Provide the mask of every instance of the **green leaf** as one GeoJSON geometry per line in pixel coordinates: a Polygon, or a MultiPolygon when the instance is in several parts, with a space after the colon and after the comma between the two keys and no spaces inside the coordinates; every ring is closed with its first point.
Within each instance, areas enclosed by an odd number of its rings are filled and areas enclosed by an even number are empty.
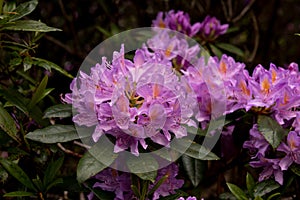
{"type": "Polygon", "coordinates": [[[13,191],[15,192],[10,192],[3,195],[3,197],[24,197],[35,196],[35,193],[31,192],[21,191],[13,191]]]}
{"type": "Polygon", "coordinates": [[[246,184],[248,191],[248,192],[252,197],[255,186],[255,182],[251,174],[247,172],[246,179],[246,184]]]}
{"type": "Polygon", "coordinates": [[[59,158],[58,160],[50,162],[50,163],[47,168],[44,175],[43,180],[43,184],[45,187],[49,187],[47,186],[52,183],[57,175],[57,174],[63,163],[64,159],[64,157],[59,158]]]}
{"type": "Polygon", "coordinates": [[[47,32],[56,31],[60,31],[60,29],[55,28],[47,26],[47,25],[39,21],[29,20],[18,20],[16,21],[7,23],[2,26],[0,30],[18,31],[24,31],[41,32],[47,32]]]}
{"type": "Polygon", "coordinates": [[[0,182],[3,183],[7,182],[9,175],[7,171],[0,165],[0,182]]]}
{"type": "Polygon", "coordinates": [[[265,138],[274,149],[278,147],[286,133],[286,130],[281,127],[278,123],[278,122],[271,118],[271,117],[264,115],[259,115],[258,118],[257,122],[258,124],[258,128],[259,130],[265,138]]]}
{"type": "Polygon", "coordinates": [[[139,190],[136,185],[131,185],[131,189],[136,197],[139,199],[140,199],[141,195],[141,194],[139,190]]]}
{"type": "Polygon", "coordinates": [[[31,58],[35,61],[34,64],[41,67],[45,68],[47,70],[51,71],[51,69],[53,69],[70,78],[74,78],[73,76],[64,70],[59,66],[54,63],[44,59],[33,57],[31,58]]]}
{"type": "Polygon", "coordinates": [[[240,29],[240,27],[236,26],[232,27],[229,27],[226,32],[226,34],[227,34],[239,31],[240,29]]]}
{"type": "Polygon", "coordinates": [[[23,63],[24,71],[25,71],[29,70],[32,66],[32,59],[28,56],[26,56],[23,61],[23,63]]]}
{"type": "Polygon", "coordinates": [[[267,198],[267,200],[271,200],[272,198],[276,197],[275,199],[278,199],[277,195],[278,196],[280,196],[282,194],[278,192],[279,193],[275,193],[271,195],[267,198]]]}
{"type": "Polygon", "coordinates": [[[3,7],[3,12],[8,13],[8,12],[12,12],[16,9],[17,5],[16,7],[16,2],[14,1],[5,1],[5,3],[3,7]]]}
{"type": "Polygon", "coordinates": [[[293,164],[288,168],[290,168],[292,172],[298,176],[300,176],[300,165],[294,164],[293,164]]]}
{"type": "Polygon", "coordinates": [[[37,191],[31,180],[27,175],[22,169],[22,168],[18,166],[18,165],[13,162],[6,159],[0,158],[0,164],[4,167],[7,172],[15,178],[21,183],[29,189],[34,190],[32,191],[37,191]]]}
{"type": "Polygon", "coordinates": [[[40,83],[32,97],[32,98],[28,106],[28,109],[31,110],[31,108],[37,104],[44,96],[45,91],[48,81],[48,77],[47,75],[42,79],[41,83],[40,83]]]}
{"type": "Polygon", "coordinates": [[[149,190],[148,195],[152,195],[162,184],[166,181],[169,176],[167,173],[166,175],[164,175],[161,179],[157,181],[150,191],[149,190]]]}
{"type": "Polygon", "coordinates": [[[104,191],[98,188],[93,188],[94,183],[89,183],[89,182],[84,186],[87,187],[95,196],[96,197],[100,200],[110,200],[114,199],[114,195],[115,196],[112,192],[104,191]]]}
{"type": "Polygon", "coordinates": [[[11,16],[9,18],[10,23],[12,21],[13,21],[17,20],[29,14],[35,9],[38,4],[38,1],[36,0],[31,0],[33,1],[29,1],[21,4],[17,6],[18,7],[14,10],[13,10],[15,14],[11,14],[11,16]]]}
{"type": "Polygon", "coordinates": [[[107,166],[103,164],[88,152],[86,152],[82,158],[79,161],[77,168],[77,178],[78,182],[82,183],[83,182],[89,178],[95,175],[104,169],[108,167],[107,166]]]}
{"type": "Polygon", "coordinates": [[[46,192],[52,188],[52,187],[56,185],[61,184],[63,183],[63,179],[62,178],[58,178],[56,179],[47,185],[45,191],[46,192]]]}
{"type": "Polygon", "coordinates": [[[27,108],[27,104],[29,101],[30,100],[24,97],[19,93],[15,90],[11,89],[3,90],[4,89],[0,90],[0,95],[1,95],[9,102],[14,106],[15,106],[24,113],[28,115],[29,112],[27,108]]]}
{"type": "MultiPolygon", "coordinates": [[[[229,124],[233,121],[235,120],[233,120],[225,119],[225,116],[221,116],[216,119],[211,120],[207,126],[207,128],[203,130],[204,129],[198,128],[197,127],[197,132],[194,132],[194,134],[199,134],[197,135],[209,137],[208,131],[219,131],[219,129],[221,129],[225,126],[229,124]]],[[[191,133],[193,133],[192,131],[191,133]]],[[[195,131],[195,128],[194,129],[195,131]]],[[[189,129],[188,130],[189,132],[189,129]]]]}
{"type": "Polygon", "coordinates": [[[233,184],[229,183],[226,183],[229,189],[234,196],[239,200],[248,200],[248,198],[242,189],[241,189],[237,186],[233,184]]]}
{"type": "Polygon", "coordinates": [[[36,84],[37,81],[32,78],[34,77],[31,77],[28,73],[24,73],[24,71],[22,70],[17,70],[16,73],[21,76],[25,79],[32,83],[32,84],[36,84]]]}
{"type": "Polygon", "coordinates": [[[52,118],[54,117],[63,118],[72,116],[72,105],[68,104],[60,104],[52,106],[48,108],[47,108],[44,114],[43,118],[52,118]]]}
{"type": "Polygon", "coordinates": [[[219,158],[218,156],[205,147],[193,141],[188,141],[190,140],[186,139],[182,138],[184,139],[178,139],[176,140],[170,145],[172,149],[181,153],[197,159],[206,160],[218,160],[219,158]]]}
{"type": "Polygon", "coordinates": [[[226,193],[223,193],[219,195],[219,199],[224,200],[236,200],[236,198],[233,194],[229,192],[224,192],[226,193]]]}
{"type": "Polygon", "coordinates": [[[278,183],[273,180],[269,179],[262,182],[259,182],[254,189],[254,196],[259,196],[261,197],[279,188],[281,186],[278,183]]]}
{"type": "Polygon", "coordinates": [[[0,107],[0,125],[1,129],[7,133],[11,138],[17,141],[18,141],[17,133],[18,131],[15,123],[14,120],[6,110],[1,106],[0,107]]]}
{"type": "Polygon", "coordinates": [[[215,45],[220,48],[224,50],[237,55],[242,57],[244,56],[244,52],[239,48],[231,44],[227,43],[216,43],[215,45]]]}
{"type": "Polygon", "coordinates": [[[149,188],[150,181],[148,180],[142,180],[141,183],[141,195],[140,199],[146,199],[146,198],[149,188]]]}
{"type": "Polygon", "coordinates": [[[20,57],[16,57],[16,58],[11,59],[9,63],[10,66],[17,66],[21,64],[22,63],[22,59],[20,57]]]}
{"type": "Polygon", "coordinates": [[[154,182],[157,175],[157,171],[159,168],[158,162],[156,160],[152,155],[146,154],[144,154],[137,157],[136,156],[132,156],[127,159],[127,165],[130,171],[131,172],[135,174],[139,177],[144,180],[149,180],[153,182],[154,182]]]}
{"type": "Polygon", "coordinates": [[[211,50],[213,53],[214,54],[219,58],[221,58],[222,54],[223,54],[221,50],[214,45],[213,44],[209,44],[209,46],[211,49],[211,50]]]}
{"type": "Polygon", "coordinates": [[[203,179],[205,170],[206,170],[206,161],[204,161],[190,157],[186,155],[182,155],[181,160],[182,158],[183,166],[186,172],[194,187],[197,187],[202,179],[203,179]]]}
{"type": "Polygon", "coordinates": [[[42,118],[43,114],[39,107],[35,106],[29,111],[27,107],[30,101],[28,98],[26,98],[19,93],[18,92],[18,91],[12,89],[8,89],[6,90],[0,90],[0,95],[2,95],[8,102],[4,105],[7,106],[15,106],[24,113],[28,116],[28,115],[32,118],[38,123],[43,126],[49,125],[47,124],[50,123],[42,118]]]}
{"type": "Polygon", "coordinates": [[[49,120],[43,119],[43,114],[41,110],[38,106],[34,106],[30,111],[30,113],[29,114],[32,119],[36,122],[44,127],[49,125],[49,120]]]}
{"type": "Polygon", "coordinates": [[[253,199],[256,200],[263,200],[263,198],[259,196],[257,196],[253,199]]]}
{"type": "Polygon", "coordinates": [[[80,160],[77,167],[77,179],[80,183],[83,182],[92,176],[96,175],[96,174],[112,164],[114,162],[118,155],[113,152],[115,146],[111,145],[107,145],[112,143],[105,137],[101,137],[99,141],[90,149],[84,155],[80,160]]]}
{"type": "Polygon", "coordinates": [[[17,160],[21,158],[26,156],[30,156],[30,153],[27,152],[23,150],[18,147],[11,147],[7,149],[8,154],[10,155],[9,159],[12,160],[17,160]]]}
{"type": "Polygon", "coordinates": [[[173,200],[177,199],[181,197],[185,197],[189,196],[188,194],[180,190],[178,190],[177,189],[176,194],[171,195],[164,197],[159,198],[159,200],[173,200]]]}
{"type": "Polygon", "coordinates": [[[295,35],[300,36],[300,33],[295,33],[295,35]]]}
{"type": "Polygon", "coordinates": [[[36,179],[32,179],[32,181],[38,190],[39,191],[43,191],[44,187],[44,186],[41,180],[37,174],[37,178],[36,179]]]}
{"type": "Polygon", "coordinates": [[[113,35],[105,29],[99,26],[96,26],[96,29],[100,32],[107,37],[109,37],[113,35]]]}
{"type": "Polygon", "coordinates": [[[44,143],[48,143],[48,144],[61,142],[65,142],[72,141],[76,139],[79,139],[80,137],[75,128],[73,125],[51,125],[53,126],[49,126],[43,129],[37,129],[32,132],[29,132],[25,137],[28,139],[44,143]]]}

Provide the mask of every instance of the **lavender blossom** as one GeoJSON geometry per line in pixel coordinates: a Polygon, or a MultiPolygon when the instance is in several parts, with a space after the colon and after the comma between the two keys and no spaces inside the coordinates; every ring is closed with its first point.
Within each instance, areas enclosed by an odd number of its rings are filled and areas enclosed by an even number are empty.
{"type": "MultiPolygon", "coordinates": [[[[158,189],[154,192],[152,200],[156,200],[160,198],[161,197],[167,196],[171,194],[174,194],[176,189],[178,189],[182,187],[184,183],[184,180],[178,179],[176,177],[177,175],[179,170],[177,165],[173,163],[168,166],[164,168],[159,170],[156,178],[156,182],[158,181],[165,176],[167,176],[166,180],[162,183],[158,189]]],[[[154,186],[155,182],[154,184],[150,185],[150,189],[154,186]]]]}
{"type": "Polygon", "coordinates": [[[296,114],[296,118],[295,118],[293,123],[292,126],[294,127],[295,131],[298,131],[299,133],[300,129],[300,114],[299,110],[296,114]]]}
{"type": "Polygon", "coordinates": [[[295,109],[300,105],[300,93],[298,89],[299,87],[300,74],[297,68],[299,67],[295,64],[290,64],[288,69],[284,69],[271,64],[269,70],[266,70],[263,66],[259,65],[254,69],[252,77],[249,78],[248,82],[248,86],[252,94],[252,99],[249,99],[246,106],[246,110],[260,108],[272,114],[273,117],[277,120],[279,124],[283,125],[286,120],[290,120],[296,117],[295,109]]]}
{"type": "MultiPolygon", "coordinates": [[[[97,182],[93,186],[94,189],[100,188],[101,190],[113,192],[116,194],[114,200],[121,200],[134,199],[136,198],[133,193],[131,189],[131,183],[132,185],[130,173],[123,172],[119,172],[115,170],[110,168],[106,168],[106,169],[102,171],[93,177],[97,182]]],[[[154,193],[151,200],[156,200],[162,197],[170,195],[175,193],[175,190],[181,188],[184,183],[184,180],[178,179],[176,177],[178,173],[178,167],[174,162],[168,166],[164,168],[158,170],[156,180],[154,183],[151,183],[148,190],[150,191],[159,180],[164,177],[167,177],[154,193]]],[[[93,200],[94,195],[95,194],[91,193],[87,196],[89,200],[93,200]]]]}
{"type": "Polygon", "coordinates": [[[175,12],[174,10],[170,10],[168,13],[159,12],[156,19],[152,21],[152,26],[156,27],[165,28],[169,28],[169,29],[177,31],[187,35],[191,37],[195,35],[196,35],[199,30],[200,26],[200,23],[196,23],[192,25],[191,26],[190,19],[190,18],[188,14],[181,11],[175,12]],[[165,18],[163,18],[163,16],[165,13],[165,18]]]}
{"type": "Polygon", "coordinates": [[[200,27],[199,32],[199,36],[205,41],[212,41],[214,40],[221,35],[223,35],[227,30],[229,26],[228,24],[222,24],[222,26],[220,22],[216,17],[212,17],[208,15],[201,24],[200,27]]]}
{"type": "Polygon", "coordinates": [[[280,184],[282,185],[283,183],[283,173],[279,164],[280,163],[280,159],[272,159],[264,158],[263,156],[259,156],[259,160],[257,161],[252,161],[249,163],[251,167],[259,168],[263,167],[263,171],[259,174],[259,181],[267,180],[268,179],[272,176],[274,176],[275,180],[280,184]]]}
{"type": "Polygon", "coordinates": [[[249,133],[250,133],[250,140],[244,142],[243,147],[244,148],[248,149],[252,155],[251,158],[257,158],[265,155],[270,145],[261,133],[259,132],[257,123],[256,125],[255,123],[252,128],[249,133]]]}
{"type": "Polygon", "coordinates": [[[286,156],[280,160],[279,165],[281,168],[281,170],[287,170],[292,163],[294,162],[298,164],[300,164],[300,137],[298,133],[299,132],[292,131],[288,133],[287,140],[287,144],[283,142],[281,143],[277,149],[277,151],[285,152],[286,154],[286,156]]]}
{"type": "MultiPolygon", "coordinates": [[[[78,113],[73,117],[73,121],[79,126],[96,127],[92,137],[96,143],[103,134],[113,135],[116,139],[114,150],[115,153],[130,149],[131,153],[137,156],[139,155],[139,145],[146,150],[147,146],[145,139],[149,138],[154,142],[164,146],[169,146],[171,139],[171,133],[177,138],[185,137],[188,133],[182,124],[197,126],[190,118],[193,114],[193,98],[185,89],[185,84],[180,81],[178,77],[174,72],[170,61],[165,53],[159,60],[157,56],[164,47],[152,47],[156,52],[151,54],[144,49],[137,50],[133,62],[124,58],[124,45],[119,52],[114,52],[113,57],[112,64],[107,63],[106,58],[102,58],[102,63],[92,67],[90,75],[80,72],[79,78],[74,80],[71,86],[72,94],[67,94],[64,100],[68,103],[72,103],[78,113]]],[[[170,43],[176,43],[177,39],[171,39],[170,43]]]]}
{"type": "Polygon", "coordinates": [[[209,57],[208,61],[206,62],[204,57],[200,57],[195,65],[188,67],[183,73],[187,79],[191,87],[196,93],[199,107],[199,111],[196,116],[196,119],[201,122],[209,121],[212,114],[212,103],[214,103],[214,106],[221,105],[225,105],[226,108],[220,108],[219,111],[215,117],[219,117],[227,113],[231,113],[238,109],[245,107],[248,101],[246,100],[239,102],[240,99],[250,99],[250,93],[246,92],[247,88],[243,87],[239,89],[240,93],[235,92],[237,91],[239,77],[247,77],[243,74],[246,74],[244,69],[245,65],[241,63],[235,61],[231,56],[223,55],[220,60],[215,57],[209,57]],[[243,92],[247,94],[242,95],[243,92]]]}
{"type": "Polygon", "coordinates": [[[184,197],[177,198],[179,199],[176,200],[197,200],[197,198],[193,196],[190,196],[185,199],[184,197]]]}
{"type": "MultiPolygon", "coordinates": [[[[113,169],[109,168],[107,168],[99,173],[93,178],[97,180],[97,181],[93,186],[93,188],[100,188],[105,191],[107,191],[114,192],[116,196],[115,196],[114,200],[118,200],[133,199],[134,196],[130,186],[131,184],[130,174],[128,173],[121,173],[113,169]]],[[[88,200],[93,200],[95,194],[91,193],[88,196],[88,200]]]]}

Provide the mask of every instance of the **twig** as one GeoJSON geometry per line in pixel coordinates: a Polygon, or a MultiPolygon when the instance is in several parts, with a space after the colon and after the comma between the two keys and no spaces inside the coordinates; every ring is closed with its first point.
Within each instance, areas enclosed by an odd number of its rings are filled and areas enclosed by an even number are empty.
{"type": "Polygon", "coordinates": [[[53,37],[47,35],[43,36],[48,40],[54,43],[64,49],[69,53],[71,54],[75,54],[75,52],[69,47],[60,41],[56,39],[53,37]]]}
{"type": "Polygon", "coordinates": [[[254,33],[255,33],[254,47],[252,52],[248,59],[249,62],[252,62],[254,59],[256,55],[258,49],[259,43],[259,29],[257,20],[255,15],[252,11],[251,13],[251,16],[253,20],[254,33]]]}
{"type": "Polygon", "coordinates": [[[64,5],[62,1],[63,0],[59,0],[58,2],[62,13],[63,15],[67,20],[67,21],[72,22],[72,17],[68,16],[65,10],[64,5]]]}
{"type": "Polygon", "coordinates": [[[85,200],[85,196],[83,192],[82,191],[79,195],[80,200],[85,200]]]}
{"type": "Polygon", "coordinates": [[[85,56],[82,54],[71,49],[71,48],[60,41],[56,39],[53,37],[47,35],[43,36],[49,41],[53,42],[53,43],[67,51],[69,53],[73,55],[75,55],[83,59],[85,59],[85,56]]]}
{"type": "Polygon", "coordinates": [[[81,143],[77,141],[74,141],[73,143],[79,146],[83,147],[87,149],[90,149],[91,147],[91,146],[81,143]]]}
{"type": "Polygon", "coordinates": [[[70,29],[74,39],[74,44],[75,44],[74,46],[75,52],[78,52],[79,48],[80,44],[79,46],[79,41],[77,33],[77,31],[75,31],[74,23],[73,19],[74,19],[73,17],[68,15],[65,9],[64,4],[62,1],[63,0],[59,0],[58,2],[62,13],[65,18],[66,18],[70,29]]]}
{"type": "Polygon", "coordinates": [[[221,0],[222,10],[223,8],[224,15],[227,21],[229,21],[229,18],[227,10],[226,5],[224,2],[224,0],[221,0]]]}
{"type": "Polygon", "coordinates": [[[228,11],[229,19],[230,21],[233,15],[232,2],[232,0],[227,0],[228,6],[228,11]]]}
{"type": "Polygon", "coordinates": [[[200,4],[198,0],[197,3],[195,3],[196,8],[198,9],[200,13],[204,13],[205,11],[205,10],[202,4],[201,3],[200,4]]]}
{"type": "Polygon", "coordinates": [[[77,157],[81,158],[82,156],[82,155],[77,153],[65,148],[66,147],[62,147],[64,146],[60,143],[57,143],[57,146],[63,151],[68,154],[70,154],[77,157]]]}
{"type": "Polygon", "coordinates": [[[233,19],[232,20],[233,24],[234,23],[240,20],[249,10],[253,4],[254,4],[255,0],[251,0],[250,3],[248,3],[240,13],[240,14],[233,19]]]}

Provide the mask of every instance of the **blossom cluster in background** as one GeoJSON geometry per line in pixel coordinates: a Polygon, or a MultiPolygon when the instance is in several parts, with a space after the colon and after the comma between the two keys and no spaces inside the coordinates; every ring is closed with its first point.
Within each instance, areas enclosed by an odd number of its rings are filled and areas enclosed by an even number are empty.
{"type": "MultiPolygon", "coordinates": [[[[107,168],[99,173],[93,178],[97,181],[93,186],[93,188],[100,188],[105,191],[110,191],[116,194],[114,200],[135,199],[134,194],[131,188],[132,183],[131,182],[131,177],[130,173],[123,172],[119,172],[111,168],[107,168]]],[[[173,163],[168,166],[159,170],[158,169],[156,180],[150,184],[149,189],[150,190],[163,178],[164,178],[162,183],[160,183],[159,187],[154,191],[153,195],[152,200],[156,200],[160,198],[160,197],[164,197],[175,193],[175,190],[180,188],[184,185],[184,180],[175,178],[178,174],[178,166],[173,163]]],[[[88,195],[88,200],[92,200],[94,196],[93,192],[88,195]]],[[[194,200],[191,197],[190,200],[194,200]]]]}
{"type": "MultiPolygon", "coordinates": [[[[95,143],[105,134],[115,137],[114,153],[129,150],[138,157],[140,149],[147,150],[149,145],[146,138],[159,145],[168,147],[173,137],[180,138],[187,136],[186,126],[205,129],[211,120],[241,110],[245,112],[258,113],[270,116],[282,127],[290,130],[281,142],[279,146],[274,149],[260,132],[256,121],[250,131],[248,140],[244,142],[243,148],[248,149],[251,154],[250,166],[263,169],[259,177],[259,181],[274,177],[278,183],[283,184],[283,174],[293,163],[300,164],[300,72],[296,63],[292,63],[284,68],[271,64],[268,70],[259,64],[250,76],[245,64],[236,61],[231,57],[224,54],[221,58],[200,56],[202,50],[199,45],[190,46],[186,39],[182,37],[170,36],[167,31],[161,31],[135,52],[133,60],[126,59],[124,54],[125,43],[119,52],[114,52],[113,59],[111,63],[104,57],[101,63],[91,68],[91,74],[81,73],[73,82],[71,86],[72,93],[66,95],[64,101],[73,105],[77,110],[78,114],[74,116],[73,121],[80,126],[96,127],[92,137],[95,143]],[[213,113],[212,102],[217,105],[224,105],[224,111],[213,113]]],[[[153,22],[153,26],[175,30],[192,37],[197,35],[209,41],[215,39],[226,32],[228,25],[223,25],[214,17],[207,16],[204,21],[191,25],[189,15],[181,11],[177,12],[172,10],[166,13],[160,12],[153,22]]],[[[128,173],[120,173],[110,169],[106,169],[93,178],[100,180],[93,186],[116,193],[115,199],[129,199],[134,197],[130,187],[130,177],[128,173]]],[[[169,172],[168,179],[159,187],[153,195],[153,199],[171,194],[183,185],[183,180],[176,179],[178,167],[174,164],[158,171],[157,181],[169,172]]],[[[196,197],[188,197],[187,200],[194,200],[196,197]]],[[[90,194],[89,199],[94,195],[90,194]]]]}
{"type": "Polygon", "coordinates": [[[198,22],[194,24],[191,24],[189,14],[182,11],[177,11],[176,13],[173,9],[169,11],[164,13],[165,12],[159,12],[155,20],[153,20],[152,25],[152,26],[162,28],[166,28],[180,32],[189,36],[190,37],[198,36],[205,41],[212,41],[214,40],[221,35],[225,34],[229,26],[228,24],[221,24],[219,20],[215,17],[207,16],[206,17],[202,22],[198,22]]]}

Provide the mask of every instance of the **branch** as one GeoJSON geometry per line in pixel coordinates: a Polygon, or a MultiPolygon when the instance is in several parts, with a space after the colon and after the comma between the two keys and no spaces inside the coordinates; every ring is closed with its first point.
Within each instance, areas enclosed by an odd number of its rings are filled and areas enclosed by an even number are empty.
{"type": "Polygon", "coordinates": [[[71,48],[60,41],[56,39],[53,37],[47,35],[43,36],[48,40],[54,43],[59,46],[65,50],[69,53],[73,55],[74,54],[76,53],[71,49],[71,48]]]}
{"type": "Polygon", "coordinates": [[[43,37],[45,38],[49,41],[53,42],[53,43],[67,51],[69,54],[78,56],[83,59],[85,59],[84,55],[71,49],[71,48],[60,41],[56,39],[53,37],[46,35],[43,37]]]}
{"type": "Polygon", "coordinates": [[[81,158],[82,156],[82,155],[77,153],[65,148],[61,143],[57,143],[57,146],[63,151],[68,154],[70,154],[76,157],[77,157],[81,158]]]}
{"type": "Polygon", "coordinates": [[[238,16],[237,16],[233,19],[232,20],[233,24],[234,23],[240,20],[249,10],[253,4],[254,4],[255,0],[251,0],[253,1],[249,1],[251,2],[247,4],[238,16]]]}
{"type": "Polygon", "coordinates": [[[84,148],[89,149],[91,148],[91,146],[81,143],[77,141],[74,141],[73,143],[84,148]]]}
{"type": "Polygon", "coordinates": [[[224,0],[221,0],[222,9],[224,13],[224,15],[227,21],[229,21],[229,18],[227,10],[226,5],[224,2],[224,0]]]}
{"type": "Polygon", "coordinates": [[[229,19],[231,19],[233,15],[232,1],[233,0],[227,0],[228,4],[228,11],[229,19]]]}
{"type": "Polygon", "coordinates": [[[255,34],[254,47],[252,52],[248,59],[249,62],[252,62],[254,59],[256,55],[258,49],[259,43],[259,28],[258,23],[256,17],[253,12],[251,12],[251,16],[253,21],[254,32],[255,34]]]}

